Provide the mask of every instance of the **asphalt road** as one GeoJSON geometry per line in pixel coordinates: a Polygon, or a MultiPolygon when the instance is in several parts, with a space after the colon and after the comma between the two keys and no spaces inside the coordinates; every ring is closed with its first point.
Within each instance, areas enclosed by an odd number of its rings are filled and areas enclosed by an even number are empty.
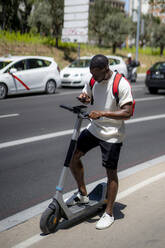
{"type": "MultiPolygon", "coordinates": [[[[72,113],[59,108],[59,104],[65,104],[74,105],[79,104],[75,97],[80,93],[80,89],[59,89],[56,94],[50,96],[42,94],[27,96],[11,97],[0,102],[0,221],[9,216],[52,197],[55,191],[55,187],[58,182],[59,177],[69,143],[70,135],[66,135],[33,142],[25,143],[18,145],[17,140],[39,136],[45,134],[50,134],[65,130],[69,130],[73,128],[75,117],[72,113]],[[6,144],[6,148],[2,148],[1,145],[9,141],[14,143],[6,144]],[[3,116],[10,114],[18,114],[15,116],[7,117],[3,116]]],[[[165,92],[161,92],[157,95],[149,95],[144,86],[144,82],[139,80],[137,83],[132,85],[133,94],[136,100],[136,111],[133,119],[145,117],[153,117],[150,119],[143,119],[136,122],[131,122],[126,125],[126,130],[127,138],[123,147],[119,164],[119,171],[123,170],[132,166],[159,156],[164,154],[164,147],[165,134],[164,130],[165,124],[164,108],[165,98],[165,92]]],[[[105,177],[105,172],[102,168],[98,149],[95,149],[83,158],[86,171],[85,177],[87,184],[99,179],[105,177]]],[[[66,182],[65,192],[69,191],[77,187],[69,172],[66,182]]]]}

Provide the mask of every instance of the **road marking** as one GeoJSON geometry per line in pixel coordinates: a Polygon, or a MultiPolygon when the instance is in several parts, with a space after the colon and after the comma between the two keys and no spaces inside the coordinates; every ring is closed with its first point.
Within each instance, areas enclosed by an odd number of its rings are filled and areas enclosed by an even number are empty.
{"type": "Polygon", "coordinates": [[[18,116],[20,115],[16,113],[14,114],[12,114],[0,115],[0,118],[6,118],[18,116]]]}
{"type": "MultiPolygon", "coordinates": [[[[122,192],[118,193],[116,200],[120,200],[124,198],[141,189],[155,182],[160,180],[161,179],[165,177],[165,172],[158,174],[155,176],[149,178],[133,186],[122,192]]],[[[39,235],[41,234],[36,234],[36,235],[16,245],[11,248],[26,248],[40,241],[46,237],[39,235]]]]}
{"type": "Polygon", "coordinates": [[[127,120],[129,121],[126,121],[127,124],[136,123],[140,122],[153,120],[165,118],[165,114],[160,114],[162,115],[158,115],[143,117],[138,118],[127,120]]]}
{"type": "Polygon", "coordinates": [[[164,172],[162,173],[161,173],[155,176],[149,178],[131,187],[124,191],[119,193],[116,199],[116,200],[120,200],[139,190],[148,185],[161,179],[165,177],[165,172],[164,172]]]}
{"type": "Polygon", "coordinates": [[[44,236],[42,236],[39,234],[38,234],[34,236],[16,245],[11,248],[26,248],[38,242],[44,238],[44,236]]]}
{"type": "Polygon", "coordinates": [[[135,102],[148,101],[152,101],[150,100],[154,101],[153,100],[165,99],[165,97],[163,96],[159,96],[157,97],[150,97],[144,98],[140,98],[134,99],[137,101],[135,102]]]}
{"type": "Polygon", "coordinates": [[[71,134],[73,132],[73,128],[72,130],[68,130],[56,132],[48,134],[41,135],[27,138],[17,140],[13,141],[6,142],[2,143],[0,143],[0,149],[9,147],[13,146],[20,145],[28,143],[30,143],[43,140],[48,139],[54,138],[62,136],[71,134]]]}
{"type": "MultiPolygon", "coordinates": [[[[0,149],[6,148],[19,145],[35,142],[48,139],[55,138],[66,135],[69,135],[73,133],[73,129],[71,129],[69,130],[61,131],[47,134],[36,136],[31,137],[17,140],[5,142],[4,143],[0,143],[0,149]]],[[[140,122],[154,120],[165,118],[165,114],[161,114],[163,115],[158,115],[150,116],[146,117],[136,118],[126,121],[127,124],[137,123],[140,122]]]]}

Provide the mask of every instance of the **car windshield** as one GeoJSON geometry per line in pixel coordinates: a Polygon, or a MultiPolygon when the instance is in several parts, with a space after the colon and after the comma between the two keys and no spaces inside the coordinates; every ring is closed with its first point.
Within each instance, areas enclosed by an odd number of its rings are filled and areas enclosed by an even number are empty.
{"type": "Polygon", "coordinates": [[[109,60],[109,65],[115,65],[120,64],[120,60],[112,58],[107,59],[109,60]]]}
{"type": "Polygon", "coordinates": [[[68,66],[71,68],[85,68],[89,67],[90,60],[84,59],[85,60],[79,59],[81,60],[76,60],[68,66]]]}
{"type": "Polygon", "coordinates": [[[154,70],[165,70],[165,62],[161,62],[163,63],[156,63],[153,67],[154,70]]]}
{"type": "Polygon", "coordinates": [[[12,62],[13,61],[0,61],[0,70],[4,68],[6,66],[12,62]]]}

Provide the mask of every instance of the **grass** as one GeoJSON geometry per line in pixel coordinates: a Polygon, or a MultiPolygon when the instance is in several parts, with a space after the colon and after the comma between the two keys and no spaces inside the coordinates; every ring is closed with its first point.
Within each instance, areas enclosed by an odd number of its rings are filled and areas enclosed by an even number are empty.
{"type": "MultiPolygon", "coordinates": [[[[78,54],[78,45],[71,43],[65,43],[59,42],[59,49],[55,48],[55,41],[53,38],[44,36],[44,37],[37,34],[35,35],[31,33],[25,34],[21,34],[20,32],[16,32],[0,31],[0,57],[8,54],[15,55],[32,55],[49,56],[54,57],[55,60],[59,65],[61,69],[67,65],[73,60],[77,58],[78,54]]],[[[138,73],[145,73],[149,67],[153,64],[158,61],[165,61],[165,51],[163,56],[159,56],[159,49],[152,49],[149,47],[144,48],[139,48],[138,59],[141,65],[138,68],[138,73]]],[[[80,49],[80,56],[90,56],[96,54],[101,53],[105,55],[113,54],[111,48],[105,47],[100,47],[93,45],[85,44],[81,44],[80,49]]],[[[126,48],[116,50],[116,54],[121,56],[126,57],[128,53],[132,53],[134,59],[135,57],[136,51],[135,47],[126,49],[126,48]]]]}

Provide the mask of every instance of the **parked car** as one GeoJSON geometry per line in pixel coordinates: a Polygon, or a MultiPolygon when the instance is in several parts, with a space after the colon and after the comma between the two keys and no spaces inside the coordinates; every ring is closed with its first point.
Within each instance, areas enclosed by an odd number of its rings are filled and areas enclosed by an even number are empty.
{"type": "Polygon", "coordinates": [[[157,93],[159,89],[165,89],[165,62],[156,62],[146,73],[146,75],[145,84],[151,94],[155,94],[157,93]]]}
{"type": "Polygon", "coordinates": [[[60,72],[59,68],[57,64],[52,57],[30,56],[9,56],[7,57],[0,57],[0,99],[2,99],[9,95],[25,93],[40,92],[46,92],[47,94],[51,94],[55,93],[57,87],[61,86],[60,72]]]}
{"type": "MultiPolygon", "coordinates": [[[[61,76],[61,86],[65,86],[73,87],[84,86],[84,78],[87,76],[92,76],[90,73],[89,67],[90,61],[92,57],[83,56],[85,57],[81,57],[73,62],[68,66],[63,69],[60,74],[61,76]]],[[[128,73],[126,64],[122,58],[118,56],[114,56],[108,55],[106,56],[109,60],[110,69],[112,70],[116,70],[120,73],[124,74],[127,78],[128,73]]]]}

